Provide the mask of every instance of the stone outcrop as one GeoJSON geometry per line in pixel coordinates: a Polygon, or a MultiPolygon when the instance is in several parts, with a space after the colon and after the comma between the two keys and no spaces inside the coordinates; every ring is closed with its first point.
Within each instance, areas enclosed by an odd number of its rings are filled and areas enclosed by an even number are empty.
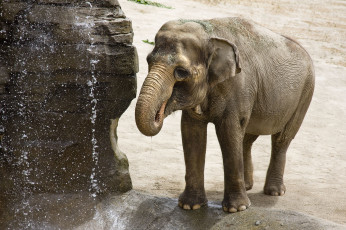
{"type": "Polygon", "coordinates": [[[30,221],[23,221],[26,216],[19,216],[3,229],[22,229],[26,228],[33,229],[108,229],[117,230],[150,229],[170,230],[175,229],[222,230],[226,229],[249,230],[271,229],[290,230],[294,229],[307,230],[344,230],[345,226],[293,211],[258,207],[251,207],[245,211],[231,214],[223,212],[220,202],[208,202],[208,206],[205,206],[198,210],[184,210],[177,206],[177,199],[155,197],[150,195],[142,194],[132,190],[126,193],[117,195],[110,195],[104,198],[101,202],[97,202],[85,194],[74,194],[72,195],[60,194],[37,195],[28,200],[32,209],[30,221]]]}
{"type": "Polygon", "coordinates": [[[117,0],[91,0],[87,1],[77,0],[38,0],[32,1],[2,0],[0,11],[0,192],[0,206],[12,205],[7,202],[39,193],[64,193],[87,192],[93,195],[115,191],[125,192],[132,188],[126,156],[118,149],[116,129],[118,120],[136,94],[136,76],[138,65],[136,49],[131,45],[133,36],[131,21],[125,16],[117,0]]]}

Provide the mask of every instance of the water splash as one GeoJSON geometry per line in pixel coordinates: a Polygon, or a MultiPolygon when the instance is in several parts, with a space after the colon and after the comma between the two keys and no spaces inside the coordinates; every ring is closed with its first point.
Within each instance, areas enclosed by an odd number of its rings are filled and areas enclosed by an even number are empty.
{"type": "MultiPolygon", "coordinates": [[[[31,174],[33,170],[30,164],[29,156],[30,152],[26,149],[22,148],[19,156],[16,161],[21,170],[22,183],[20,180],[14,182],[17,186],[22,188],[21,201],[21,205],[15,209],[15,215],[23,215],[26,227],[31,228],[32,222],[30,216],[32,212],[32,208],[29,203],[29,200],[32,193],[31,189],[31,185],[35,183],[30,180],[31,174]]],[[[17,132],[21,133],[19,141],[25,143],[29,140],[29,135],[25,129],[19,130],[22,125],[28,126],[29,125],[26,121],[26,116],[30,113],[30,109],[27,104],[28,98],[25,90],[21,88],[16,96],[19,99],[16,106],[18,110],[17,114],[23,122],[18,128],[17,132]]],[[[18,76],[18,82],[23,82],[28,74],[26,69],[23,69],[18,76]]],[[[28,61],[26,57],[17,60],[19,65],[24,67],[28,61]]]]}

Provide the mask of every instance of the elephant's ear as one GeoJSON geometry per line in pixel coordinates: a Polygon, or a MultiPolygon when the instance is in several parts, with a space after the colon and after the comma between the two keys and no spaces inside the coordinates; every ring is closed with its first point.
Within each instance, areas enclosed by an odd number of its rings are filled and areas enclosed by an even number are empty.
{"type": "Polygon", "coordinates": [[[209,83],[211,87],[215,86],[218,83],[228,79],[235,76],[236,74],[241,72],[240,62],[239,58],[239,54],[237,46],[228,40],[216,37],[212,37],[209,41],[211,51],[210,56],[208,62],[208,67],[209,83]]]}

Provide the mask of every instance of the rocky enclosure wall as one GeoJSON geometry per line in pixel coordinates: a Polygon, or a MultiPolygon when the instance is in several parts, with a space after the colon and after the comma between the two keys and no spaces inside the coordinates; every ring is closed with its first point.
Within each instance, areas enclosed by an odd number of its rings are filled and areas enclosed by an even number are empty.
{"type": "Polygon", "coordinates": [[[127,191],[132,188],[126,156],[120,152],[117,146],[116,130],[118,119],[127,108],[136,94],[136,74],[138,70],[137,55],[135,47],[131,45],[133,36],[131,22],[124,14],[117,0],[86,0],[46,0],[24,1],[16,0],[2,0],[0,12],[0,151],[0,178],[1,204],[12,197],[25,196],[35,193],[66,193],[87,191],[94,195],[111,191],[127,191]]]}

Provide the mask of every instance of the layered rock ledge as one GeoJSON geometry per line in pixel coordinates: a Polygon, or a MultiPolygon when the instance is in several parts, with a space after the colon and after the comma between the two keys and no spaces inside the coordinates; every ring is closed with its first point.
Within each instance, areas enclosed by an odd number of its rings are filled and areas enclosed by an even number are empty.
{"type": "Polygon", "coordinates": [[[0,161],[0,216],[5,215],[14,204],[23,204],[11,218],[24,214],[30,215],[31,208],[27,201],[33,196],[46,193],[63,194],[86,192],[93,196],[114,192],[126,192],[132,188],[126,156],[118,149],[116,131],[119,118],[136,95],[136,74],[138,70],[137,50],[132,44],[133,34],[131,20],[126,18],[117,0],[91,0],[87,1],[41,0],[34,1],[4,0],[0,3],[0,161]]]}

